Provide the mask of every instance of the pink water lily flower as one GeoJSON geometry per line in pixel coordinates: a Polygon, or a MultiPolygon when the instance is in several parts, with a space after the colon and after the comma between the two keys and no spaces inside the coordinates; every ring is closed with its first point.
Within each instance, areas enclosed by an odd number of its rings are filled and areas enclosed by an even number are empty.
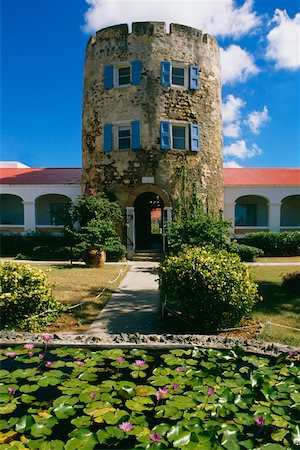
{"type": "Polygon", "coordinates": [[[160,389],[156,392],[155,396],[156,395],[157,400],[159,400],[165,396],[169,391],[169,389],[165,387],[163,388],[158,388],[160,389]]]}
{"type": "Polygon", "coordinates": [[[45,335],[43,338],[44,342],[47,343],[52,342],[53,340],[53,336],[51,335],[45,335]]]}
{"type": "Polygon", "coordinates": [[[30,357],[34,356],[34,352],[30,351],[28,353],[29,358],[30,357]]]}
{"type": "Polygon", "coordinates": [[[96,397],[96,393],[95,392],[91,392],[89,396],[90,396],[91,399],[94,399],[96,397]]]}
{"type": "Polygon", "coordinates": [[[179,388],[179,384],[175,383],[172,385],[172,389],[175,391],[179,388]]]}
{"type": "Polygon", "coordinates": [[[133,424],[132,424],[129,422],[124,422],[120,424],[119,423],[119,428],[124,432],[129,432],[134,428],[133,424]]]}
{"type": "Polygon", "coordinates": [[[146,364],[147,363],[143,360],[136,360],[135,363],[136,366],[141,367],[145,366],[146,364]]]}
{"type": "Polygon", "coordinates": [[[25,344],[23,348],[26,350],[31,350],[36,347],[35,346],[33,343],[28,343],[26,344],[25,344]]]}
{"type": "Polygon", "coordinates": [[[259,416],[255,418],[255,424],[260,427],[264,425],[265,421],[265,417],[261,416],[259,416]]]}
{"type": "Polygon", "coordinates": [[[45,355],[42,353],[41,353],[38,355],[39,359],[43,359],[45,355]]]}
{"type": "Polygon", "coordinates": [[[7,357],[11,357],[12,358],[16,357],[16,353],[14,352],[7,352],[6,355],[7,357]]]}
{"type": "Polygon", "coordinates": [[[9,395],[14,395],[16,391],[16,388],[8,388],[7,391],[9,395]]]}
{"type": "Polygon", "coordinates": [[[160,441],[162,438],[162,436],[158,433],[151,433],[150,436],[149,436],[152,441],[156,443],[160,441]]]}
{"type": "Polygon", "coordinates": [[[84,362],[80,361],[76,361],[77,366],[78,366],[80,367],[84,365],[84,362]]]}
{"type": "Polygon", "coordinates": [[[50,368],[53,364],[53,362],[49,361],[48,360],[45,364],[46,367],[50,368]]]}
{"type": "Polygon", "coordinates": [[[184,371],[184,368],[182,366],[178,366],[178,368],[177,366],[175,370],[178,372],[180,372],[184,371]]]}
{"type": "Polygon", "coordinates": [[[125,360],[126,359],[120,356],[117,358],[117,362],[119,363],[123,363],[125,360]]]}
{"type": "Polygon", "coordinates": [[[215,390],[213,388],[209,388],[207,394],[207,395],[211,396],[215,394],[215,390]]]}

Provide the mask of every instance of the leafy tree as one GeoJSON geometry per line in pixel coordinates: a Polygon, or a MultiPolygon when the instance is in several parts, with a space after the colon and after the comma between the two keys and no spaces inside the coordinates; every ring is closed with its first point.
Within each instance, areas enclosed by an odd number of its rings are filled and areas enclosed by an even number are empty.
{"type": "Polygon", "coordinates": [[[115,202],[110,201],[106,196],[97,194],[91,195],[83,195],[78,200],[71,208],[70,212],[71,222],[71,226],[66,226],[66,232],[73,241],[73,250],[76,256],[82,256],[88,250],[92,248],[97,248],[113,254],[115,259],[120,259],[125,256],[126,248],[121,244],[121,239],[117,231],[118,226],[122,223],[123,217],[120,206],[115,202]]]}
{"type": "Polygon", "coordinates": [[[229,221],[223,221],[219,216],[218,218],[204,212],[203,204],[197,192],[195,183],[191,195],[187,195],[185,191],[185,169],[184,167],[179,170],[179,175],[181,179],[181,189],[177,203],[174,209],[173,219],[168,231],[168,251],[172,254],[177,254],[186,246],[201,246],[210,245],[218,249],[225,248],[229,240],[229,221]]]}

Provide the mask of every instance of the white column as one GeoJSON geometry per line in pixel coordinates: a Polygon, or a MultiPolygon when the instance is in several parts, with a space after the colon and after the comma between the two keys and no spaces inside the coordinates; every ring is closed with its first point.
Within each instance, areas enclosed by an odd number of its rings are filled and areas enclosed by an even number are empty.
{"type": "Polygon", "coordinates": [[[270,232],[275,232],[280,231],[280,225],[281,207],[281,203],[269,203],[269,221],[268,223],[270,232]]]}
{"type": "Polygon", "coordinates": [[[127,235],[127,258],[131,260],[133,256],[133,254],[135,250],[135,214],[134,207],[126,207],[126,215],[127,235]]]}
{"type": "Polygon", "coordinates": [[[24,209],[24,231],[27,232],[35,232],[36,230],[36,218],[35,205],[35,201],[23,201],[24,209]]]}
{"type": "Polygon", "coordinates": [[[229,204],[225,204],[224,207],[224,220],[229,220],[231,221],[230,232],[230,237],[233,238],[235,233],[235,203],[231,203],[229,204]]]}

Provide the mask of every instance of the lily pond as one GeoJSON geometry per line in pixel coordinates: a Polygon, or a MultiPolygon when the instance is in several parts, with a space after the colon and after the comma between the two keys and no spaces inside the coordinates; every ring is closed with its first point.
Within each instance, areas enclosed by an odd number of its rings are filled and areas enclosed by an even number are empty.
{"type": "Polygon", "coordinates": [[[140,349],[98,349],[70,347],[51,348],[49,339],[43,344],[27,344],[1,349],[0,392],[0,449],[76,450],[109,449],[155,449],[176,448],[190,450],[229,449],[300,449],[300,383],[299,356],[293,351],[273,358],[246,353],[239,347],[229,350],[222,350],[197,348],[160,351],[140,349]]]}

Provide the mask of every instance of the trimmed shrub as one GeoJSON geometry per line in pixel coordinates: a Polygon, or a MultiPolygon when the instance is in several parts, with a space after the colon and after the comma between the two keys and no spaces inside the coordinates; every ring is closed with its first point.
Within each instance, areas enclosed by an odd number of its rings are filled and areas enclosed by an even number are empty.
{"type": "Polygon", "coordinates": [[[228,252],[237,254],[240,257],[241,261],[247,262],[251,262],[255,261],[257,257],[260,257],[264,255],[264,253],[261,249],[243,244],[233,243],[231,243],[227,245],[227,250],[228,252]]]}
{"type": "Polygon", "coordinates": [[[125,259],[126,251],[126,247],[122,244],[117,242],[113,244],[115,245],[107,246],[106,249],[106,260],[108,261],[115,262],[120,261],[125,259]]]}
{"type": "Polygon", "coordinates": [[[296,295],[300,295],[300,272],[295,271],[295,272],[287,274],[282,278],[282,286],[289,292],[296,295]]]}
{"type": "Polygon", "coordinates": [[[54,322],[59,315],[64,309],[63,305],[56,301],[52,294],[46,275],[40,270],[27,265],[14,262],[5,262],[0,264],[0,277],[2,290],[0,296],[0,308],[1,328],[14,329],[25,331],[36,332],[41,331],[47,326],[54,322]]]}
{"type": "Polygon", "coordinates": [[[167,297],[168,305],[185,319],[193,323],[203,331],[211,331],[237,325],[242,318],[250,313],[256,302],[261,299],[258,294],[257,285],[251,281],[248,269],[240,260],[238,256],[224,250],[218,251],[202,247],[204,248],[190,248],[176,256],[170,256],[161,262],[159,270],[161,294],[167,297]]]}
{"type": "Polygon", "coordinates": [[[287,231],[285,232],[266,232],[250,233],[246,235],[244,240],[245,244],[259,248],[264,251],[265,256],[295,256],[300,255],[300,231],[287,231]]]}
{"type": "Polygon", "coordinates": [[[182,220],[180,219],[172,221],[168,234],[168,250],[170,254],[176,254],[183,250],[186,245],[193,247],[210,245],[218,249],[224,248],[228,242],[229,236],[229,232],[228,223],[209,215],[200,212],[197,216],[189,216],[182,220]]]}
{"type": "Polygon", "coordinates": [[[18,254],[22,254],[24,258],[33,259],[66,259],[70,257],[66,253],[66,249],[71,246],[70,239],[66,236],[56,236],[50,233],[31,233],[27,235],[1,235],[1,256],[15,256],[18,254]]]}

